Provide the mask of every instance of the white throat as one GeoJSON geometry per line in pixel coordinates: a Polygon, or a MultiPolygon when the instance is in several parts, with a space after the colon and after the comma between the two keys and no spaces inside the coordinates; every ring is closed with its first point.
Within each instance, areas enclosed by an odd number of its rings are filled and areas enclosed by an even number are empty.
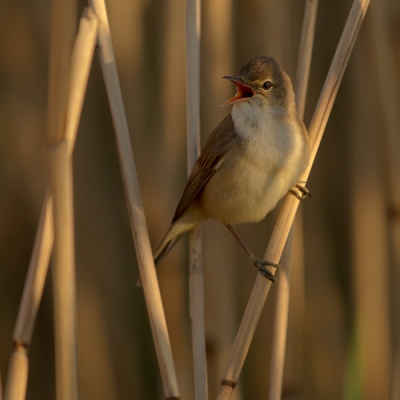
{"type": "Polygon", "coordinates": [[[298,162],[304,148],[304,139],[302,133],[301,127],[296,120],[290,119],[286,108],[278,106],[271,106],[266,104],[242,102],[242,103],[234,105],[231,113],[235,128],[240,137],[247,143],[246,151],[250,158],[259,163],[267,162],[269,166],[273,165],[278,166],[283,162],[285,163],[298,162]]]}
{"type": "Polygon", "coordinates": [[[270,132],[279,131],[282,126],[282,120],[284,117],[285,112],[283,107],[272,107],[259,100],[256,104],[251,104],[248,102],[243,102],[238,104],[234,104],[231,113],[235,127],[239,135],[244,139],[255,139],[257,136],[266,132],[270,132]]]}

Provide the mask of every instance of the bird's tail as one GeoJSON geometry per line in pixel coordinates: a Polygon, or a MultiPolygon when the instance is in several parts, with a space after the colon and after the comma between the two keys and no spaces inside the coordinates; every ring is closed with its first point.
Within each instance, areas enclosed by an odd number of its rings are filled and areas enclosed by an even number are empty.
{"type": "MultiPolygon", "coordinates": [[[[177,221],[171,225],[162,239],[157,251],[154,255],[154,262],[156,266],[161,262],[174,246],[182,236],[194,229],[198,225],[203,221],[177,221]]],[[[137,282],[137,286],[141,286],[141,279],[139,278],[137,282]]]]}
{"type": "Polygon", "coordinates": [[[190,231],[190,229],[177,233],[174,225],[171,226],[166,233],[162,239],[157,251],[154,255],[154,263],[156,267],[165,257],[184,234],[190,231]]]}

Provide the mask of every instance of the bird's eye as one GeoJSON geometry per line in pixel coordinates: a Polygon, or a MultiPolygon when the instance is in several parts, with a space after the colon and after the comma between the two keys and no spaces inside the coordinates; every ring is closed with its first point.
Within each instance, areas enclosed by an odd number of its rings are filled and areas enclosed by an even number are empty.
{"type": "Polygon", "coordinates": [[[262,86],[263,89],[268,90],[272,87],[272,85],[270,81],[265,81],[262,86]]]}

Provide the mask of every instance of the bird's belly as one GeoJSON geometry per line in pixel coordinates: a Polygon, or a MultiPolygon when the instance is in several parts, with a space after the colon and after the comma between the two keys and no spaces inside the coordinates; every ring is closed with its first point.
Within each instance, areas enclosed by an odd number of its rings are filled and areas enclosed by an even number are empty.
{"type": "Polygon", "coordinates": [[[276,204],[287,192],[293,184],[293,177],[286,177],[279,168],[273,168],[270,164],[264,165],[256,165],[244,162],[223,170],[219,170],[209,181],[204,190],[202,198],[202,204],[208,214],[213,218],[220,221],[225,224],[231,224],[251,222],[257,222],[264,218],[268,212],[272,210],[276,204]]]}

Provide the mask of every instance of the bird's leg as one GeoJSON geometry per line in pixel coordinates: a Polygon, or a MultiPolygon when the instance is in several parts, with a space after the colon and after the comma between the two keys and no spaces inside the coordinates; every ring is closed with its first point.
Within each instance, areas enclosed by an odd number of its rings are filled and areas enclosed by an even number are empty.
{"type": "Polygon", "coordinates": [[[310,192],[306,187],[301,184],[306,182],[302,181],[300,181],[300,182],[296,184],[294,188],[290,189],[289,192],[295,196],[298,200],[301,200],[307,197],[311,198],[311,194],[310,192]]]}
{"type": "Polygon", "coordinates": [[[257,258],[253,254],[242,240],[238,234],[230,224],[226,224],[226,226],[232,234],[233,236],[248,256],[255,267],[259,270],[262,275],[273,282],[276,282],[277,280],[273,274],[264,266],[266,265],[270,265],[276,268],[280,267],[279,265],[268,261],[257,258]]]}

